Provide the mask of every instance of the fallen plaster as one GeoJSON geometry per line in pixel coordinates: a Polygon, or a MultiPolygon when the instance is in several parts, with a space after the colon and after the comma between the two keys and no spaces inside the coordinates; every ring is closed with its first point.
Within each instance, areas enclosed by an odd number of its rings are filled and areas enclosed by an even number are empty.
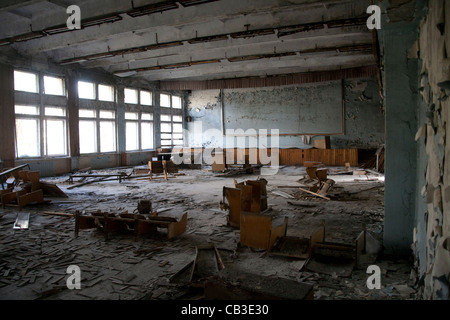
{"type": "Polygon", "coordinates": [[[425,186],[421,186],[427,205],[427,212],[418,214],[418,219],[424,219],[426,224],[424,230],[417,228],[413,248],[416,255],[416,268],[418,272],[417,283],[422,283],[419,296],[424,299],[449,299],[450,253],[445,245],[450,237],[449,201],[448,192],[450,185],[450,173],[449,169],[450,147],[446,142],[449,128],[448,124],[450,103],[447,84],[450,80],[449,65],[445,50],[450,42],[450,23],[446,23],[450,18],[450,7],[447,2],[439,1],[429,1],[429,11],[420,28],[420,35],[418,44],[422,66],[420,84],[420,91],[426,110],[427,119],[420,123],[416,138],[417,142],[425,145],[427,166],[425,186]],[[420,259],[419,251],[422,244],[417,241],[426,241],[426,259],[420,259]],[[445,25],[444,29],[439,27],[445,25]]]}

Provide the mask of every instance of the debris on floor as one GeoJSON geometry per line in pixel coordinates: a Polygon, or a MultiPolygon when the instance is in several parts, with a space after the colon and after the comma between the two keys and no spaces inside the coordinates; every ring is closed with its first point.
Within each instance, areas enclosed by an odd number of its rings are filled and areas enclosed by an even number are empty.
{"type": "MultiPolygon", "coordinates": [[[[298,176],[307,175],[305,168],[285,167],[265,181],[256,175],[251,175],[243,181],[237,181],[230,177],[216,177],[209,172],[193,169],[183,170],[178,178],[144,183],[137,179],[100,181],[69,189],[68,175],[40,180],[56,186],[69,198],[52,199],[46,206],[29,206],[28,229],[14,229],[14,223],[28,220],[19,218],[17,207],[8,205],[0,211],[0,243],[2,250],[0,265],[0,296],[4,299],[156,299],[161,300],[236,297],[236,292],[248,298],[267,297],[275,299],[327,299],[331,300],[352,299],[412,299],[416,293],[415,283],[411,283],[411,267],[407,260],[390,260],[382,255],[384,188],[382,177],[367,172],[369,177],[377,177],[379,181],[356,182],[353,175],[332,175],[336,182],[328,195],[333,201],[310,195],[298,189],[298,176]],[[353,250],[343,252],[353,256],[362,225],[366,225],[365,252],[359,256],[359,263],[348,269],[317,269],[310,262],[319,257],[333,258],[333,248],[316,246],[316,242],[348,244],[353,250]],[[367,266],[374,264],[381,268],[382,290],[367,289],[367,266]],[[78,265],[81,270],[81,290],[69,290],[66,285],[68,265],[78,265]],[[161,224],[177,225],[183,220],[182,233],[169,239],[161,224]],[[74,238],[74,225],[77,213],[93,228],[80,230],[80,236],[74,238]],[[134,238],[137,220],[153,231],[134,238]],[[233,207],[237,212],[236,221],[229,218],[233,207]],[[278,196],[275,192],[284,192],[294,198],[278,196]],[[239,195],[233,202],[229,189],[239,195]],[[248,225],[249,219],[256,218],[258,223],[248,225]],[[116,231],[109,234],[105,242],[105,230],[116,231]],[[326,222],[326,240],[322,222],[326,222]],[[278,188],[281,186],[295,186],[295,188],[278,188]],[[216,206],[220,202],[224,211],[216,206]],[[238,223],[232,226],[230,220],[238,223]]],[[[129,175],[135,168],[91,170],[93,174],[113,174],[120,170],[129,175]]],[[[345,168],[327,168],[327,179],[334,170],[345,172],[345,168]]],[[[148,173],[134,171],[133,175],[144,174],[149,179],[148,173]]]]}

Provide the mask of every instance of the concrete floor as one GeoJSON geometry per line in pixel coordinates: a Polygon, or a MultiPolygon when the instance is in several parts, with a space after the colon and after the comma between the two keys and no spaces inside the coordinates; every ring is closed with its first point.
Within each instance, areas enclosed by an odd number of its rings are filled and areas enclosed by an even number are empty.
{"type": "MultiPolygon", "coordinates": [[[[68,176],[41,179],[56,184],[69,195],[69,199],[51,198],[52,204],[28,206],[22,211],[31,212],[29,230],[12,230],[17,213],[14,207],[0,208],[0,299],[79,299],[83,300],[102,299],[126,300],[149,299],[171,300],[196,298],[199,293],[189,287],[169,283],[168,279],[194,259],[196,246],[214,243],[219,250],[226,266],[263,276],[289,279],[314,285],[314,299],[337,300],[358,300],[415,299],[416,291],[410,282],[411,262],[401,258],[384,257],[379,251],[383,235],[384,177],[380,175],[359,176],[347,175],[328,175],[337,182],[330,193],[331,201],[313,197],[295,189],[279,189],[278,186],[299,186],[306,173],[304,167],[283,167],[275,176],[266,176],[269,209],[265,214],[272,215],[274,223],[288,217],[287,234],[293,236],[307,236],[325,220],[327,240],[351,244],[365,224],[369,235],[368,244],[369,254],[365,255],[363,263],[348,276],[341,276],[335,273],[326,274],[304,269],[302,260],[267,255],[263,252],[239,245],[239,230],[227,226],[227,212],[219,209],[223,186],[233,187],[234,181],[255,180],[259,175],[246,175],[218,177],[208,170],[181,170],[179,175],[166,181],[159,179],[155,181],[132,179],[121,182],[107,181],[90,184],[69,190],[68,176]],[[83,230],[74,238],[74,218],[47,215],[43,212],[56,212],[73,213],[77,210],[91,212],[98,210],[120,213],[126,210],[131,213],[135,210],[140,199],[152,200],[153,210],[160,211],[160,216],[180,217],[185,212],[189,213],[186,233],[168,241],[163,233],[142,236],[135,241],[130,234],[112,234],[106,242],[102,233],[96,230],[83,230]],[[367,265],[376,264],[381,268],[381,290],[367,289],[367,265]],[[81,271],[81,290],[69,290],[66,285],[68,265],[78,265],[81,271]],[[297,199],[287,199],[272,192],[283,191],[297,199]],[[308,208],[294,204],[309,204],[308,208]]],[[[118,172],[110,168],[95,173],[118,172]]],[[[338,171],[344,168],[330,168],[331,171],[338,171]]],[[[131,168],[119,171],[131,172],[131,168]]]]}

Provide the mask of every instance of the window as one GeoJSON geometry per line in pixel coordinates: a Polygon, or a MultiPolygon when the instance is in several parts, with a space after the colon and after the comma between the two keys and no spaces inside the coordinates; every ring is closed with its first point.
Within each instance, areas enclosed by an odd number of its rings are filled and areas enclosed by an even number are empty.
{"type": "Polygon", "coordinates": [[[129,151],[134,151],[139,149],[138,144],[138,123],[136,122],[132,122],[128,121],[127,123],[126,121],[126,150],[129,151]]]}
{"type": "Polygon", "coordinates": [[[153,149],[154,145],[153,144],[154,138],[153,131],[154,133],[153,120],[153,114],[149,113],[141,113],[141,149],[144,150],[149,149],[153,149]]]}
{"type": "Polygon", "coordinates": [[[39,92],[38,85],[38,75],[34,73],[31,73],[14,70],[14,86],[15,90],[28,92],[37,93],[39,92]]]}
{"type": "Polygon", "coordinates": [[[112,86],[105,85],[99,84],[98,87],[98,100],[103,101],[115,102],[114,95],[114,87],[112,86]]]}
{"type": "Polygon", "coordinates": [[[99,123],[100,135],[100,152],[112,152],[116,151],[116,132],[115,111],[106,111],[100,110],[99,114],[100,119],[99,123]]]}
{"type": "Polygon", "coordinates": [[[84,154],[89,153],[106,152],[114,152],[117,150],[116,137],[116,111],[108,110],[79,109],[79,119],[80,153],[84,154]]]}
{"type": "Polygon", "coordinates": [[[153,148],[153,142],[154,138],[153,131],[153,114],[146,112],[126,112],[125,114],[126,124],[126,150],[131,151],[151,149],[153,148]]]}
{"type": "Polygon", "coordinates": [[[38,157],[41,155],[40,144],[40,127],[39,108],[36,106],[24,106],[16,105],[15,107],[16,119],[15,123],[16,127],[16,158],[27,157],[38,157]]]}
{"type": "Polygon", "coordinates": [[[161,118],[161,142],[162,146],[183,146],[183,117],[180,115],[172,115],[174,116],[162,114],[160,120],[161,118]]]}
{"type": "Polygon", "coordinates": [[[15,105],[16,121],[16,158],[29,157],[40,157],[43,151],[43,156],[60,156],[67,155],[67,146],[66,111],[65,107],[44,107],[44,115],[40,115],[38,106],[31,106],[15,105]],[[41,136],[41,126],[42,128],[42,139],[41,136]],[[42,143],[42,152],[41,150],[42,143]]]}
{"type": "Polygon", "coordinates": [[[43,77],[44,83],[44,93],[50,95],[57,95],[61,96],[65,95],[64,82],[65,81],[61,78],[46,76],[43,77]]]}
{"type": "Polygon", "coordinates": [[[138,91],[135,89],[125,88],[124,91],[125,99],[125,103],[134,104],[138,104],[138,91]]]}
{"type": "Polygon", "coordinates": [[[66,112],[65,108],[61,107],[45,107],[44,128],[44,143],[45,155],[50,156],[59,156],[67,154],[67,147],[66,112]]]}
{"type": "Polygon", "coordinates": [[[79,81],[78,84],[78,94],[79,98],[84,99],[89,99],[94,100],[95,98],[95,88],[94,83],[89,82],[79,81]]]}
{"type": "Polygon", "coordinates": [[[172,96],[172,108],[178,109],[182,109],[182,102],[181,97],[176,96],[172,96]]]}
{"type": "Polygon", "coordinates": [[[172,144],[172,129],[171,116],[169,115],[164,115],[162,114],[160,118],[161,120],[161,145],[164,146],[171,146],[172,144]]]}
{"type": "Polygon", "coordinates": [[[39,108],[36,106],[30,106],[16,105],[15,108],[15,114],[30,115],[39,115],[39,108]]]}
{"type": "Polygon", "coordinates": [[[79,115],[80,119],[79,122],[79,136],[80,142],[79,140],[80,153],[84,154],[87,153],[93,153],[97,152],[97,139],[96,110],[87,110],[79,109],[79,115]]]}
{"type": "Polygon", "coordinates": [[[171,107],[170,104],[170,96],[165,94],[160,94],[160,106],[163,107],[169,108],[171,107]]]}
{"type": "Polygon", "coordinates": [[[143,105],[149,106],[152,105],[152,96],[151,92],[142,90],[140,92],[140,104],[143,105]]]}

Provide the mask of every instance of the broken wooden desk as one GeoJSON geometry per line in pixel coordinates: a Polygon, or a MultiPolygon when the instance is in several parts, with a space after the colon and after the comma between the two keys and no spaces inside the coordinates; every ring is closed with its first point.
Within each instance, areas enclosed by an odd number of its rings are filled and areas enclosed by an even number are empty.
{"type": "Polygon", "coordinates": [[[138,236],[148,233],[156,232],[158,227],[167,229],[167,238],[170,239],[186,232],[187,216],[186,212],[179,221],[175,218],[171,217],[165,217],[151,216],[147,218],[142,215],[122,214],[118,216],[114,214],[99,212],[95,212],[89,215],[82,215],[78,210],[75,214],[75,236],[77,237],[79,233],[79,230],[96,228],[103,231],[105,239],[108,239],[108,235],[110,232],[123,231],[132,231],[136,240],[138,236]]]}
{"type": "Polygon", "coordinates": [[[168,179],[168,174],[173,174],[178,173],[178,168],[172,161],[168,160],[163,160],[161,161],[149,161],[148,164],[149,166],[150,180],[157,179],[153,176],[156,174],[163,174],[164,181],[168,179]]]}

